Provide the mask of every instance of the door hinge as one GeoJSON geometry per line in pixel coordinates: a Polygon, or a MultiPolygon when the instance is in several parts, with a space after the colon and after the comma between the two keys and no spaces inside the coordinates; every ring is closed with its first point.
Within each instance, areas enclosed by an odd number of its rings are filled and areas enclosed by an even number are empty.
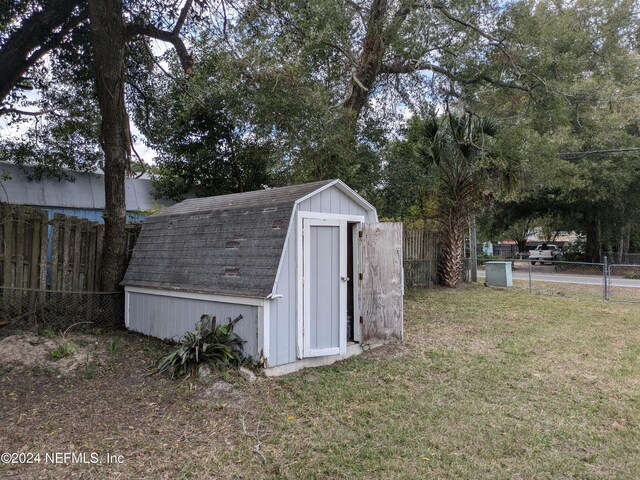
{"type": "Polygon", "coordinates": [[[365,323],[364,322],[363,316],[360,316],[359,319],[359,323],[361,324],[365,323]]]}
{"type": "Polygon", "coordinates": [[[358,233],[358,237],[361,238],[363,237],[363,232],[361,229],[358,233]]]}
{"type": "Polygon", "coordinates": [[[363,280],[363,273],[359,273],[359,280],[363,280]]]}

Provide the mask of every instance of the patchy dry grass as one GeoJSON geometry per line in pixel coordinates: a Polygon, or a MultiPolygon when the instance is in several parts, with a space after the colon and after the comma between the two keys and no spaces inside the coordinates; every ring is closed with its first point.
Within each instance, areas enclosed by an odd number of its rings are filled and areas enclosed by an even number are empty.
{"type": "Polygon", "coordinates": [[[476,287],[458,291],[438,290],[408,293],[406,300],[406,340],[403,345],[387,346],[334,366],[305,371],[279,379],[262,379],[250,385],[232,374],[220,375],[207,384],[145,376],[145,369],[165,350],[162,344],[131,333],[102,334],[106,346],[115,338],[118,349],[108,348],[92,379],[80,371],[74,378],[8,368],[0,375],[0,446],[2,451],[44,452],[108,452],[125,456],[123,465],[0,465],[0,477],[57,478],[61,476],[141,478],[519,478],[637,478],[640,471],[640,306],[531,295],[520,292],[476,287]]]}

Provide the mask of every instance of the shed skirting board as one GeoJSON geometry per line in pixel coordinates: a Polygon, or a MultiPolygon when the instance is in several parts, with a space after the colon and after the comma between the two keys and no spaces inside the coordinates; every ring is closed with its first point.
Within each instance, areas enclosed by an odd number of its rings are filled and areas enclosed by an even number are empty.
{"type": "Polygon", "coordinates": [[[244,341],[244,352],[257,362],[261,360],[263,333],[262,325],[268,312],[262,305],[254,305],[255,301],[261,304],[268,303],[260,299],[241,299],[244,303],[234,302],[235,297],[228,297],[159,290],[126,287],[125,296],[126,309],[125,318],[128,329],[161,339],[177,340],[187,332],[192,331],[202,315],[214,315],[220,323],[242,314],[243,318],[236,326],[235,331],[244,341]]]}
{"type": "Polygon", "coordinates": [[[301,359],[291,363],[263,369],[264,373],[266,377],[273,377],[285,375],[296,372],[303,369],[330,365],[339,361],[358,355],[367,350],[381,346],[383,344],[360,345],[362,344],[352,344],[347,347],[347,353],[344,355],[335,355],[319,357],[312,357],[301,359]]]}

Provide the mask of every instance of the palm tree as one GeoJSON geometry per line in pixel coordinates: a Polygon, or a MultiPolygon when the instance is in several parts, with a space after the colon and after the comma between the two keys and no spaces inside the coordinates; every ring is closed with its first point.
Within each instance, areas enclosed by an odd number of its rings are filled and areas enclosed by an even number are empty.
{"type": "Polygon", "coordinates": [[[490,154],[492,139],[497,133],[499,128],[497,122],[489,118],[481,118],[467,114],[448,113],[442,116],[433,116],[417,122],[417,153],[421,161],[434,177],[435,188],[434,192],[437,203],[437,219],[441,226],[442,232],[441,256],[439,266],[439,277],[442,285],[455,288],[459,280],[464,257],[464,234],[468,224],[470,214],[481,198],[486,184],[491,176],[501,170],[501,166],[490,154]]]}

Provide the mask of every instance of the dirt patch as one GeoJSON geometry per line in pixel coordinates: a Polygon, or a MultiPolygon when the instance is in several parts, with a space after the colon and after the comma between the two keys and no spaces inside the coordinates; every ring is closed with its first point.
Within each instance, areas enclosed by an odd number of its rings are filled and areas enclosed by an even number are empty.
{"type": "Polygon", "coordinates": [[[4,366],[33,369],[53,369],[63,375],[70,374],[80,367],[97,361],[104,349],[96,337],[86,334],[74,334],[63,337],[56,337],[48,338],[25,333],[6,337],[0,343],[0,365],[4,366]]]}
{"type": "Polygon", "coordinates": [[[209,404],[220,407],[229,407],[236,410],[244,408],[247,402],[247,394],[232,384],[222,381],[216,381],[209,385],[198,385],[195,393],[193,399],[197,402],[209,404]]]}
{"type": "Polygon", "coordinates": [[[0,346],[3,355],[0,365],[5,366],[5,357],[9,357],[14,368],[0,368],[0,441],[5,451],[48,453],[55,452],[98,453],[101,463],[89,464],[69,462],[62,464],[0,464],[0,478],[248,478],[259,478],[264,468],[261,458],[251,450],[257,442],[243,431],[243,420],[249,433],[255,434],[257,422],[254,418],[260,411],[263,399],[260,381],[248,385],[233,369],[216,371],[205,382],[193,376],[186,379],[172,379],[168,373],[148,376],[159,359],[172,348],[157,340],[128,332],[114,331],[85,336],[68,334],[64,337],[83,347],[75,356],[82,360],[76,373],[65,375],[51,374],[43,369],[36,371],[37,362],[24,362],[23,356],[35,356],[58,368],[59,362],[47,357],[50,347],[57,347],[56,339],[19,335],[0,346]],[[81,353],[102,357],[102,362],[95,364],[91,375],[87,374],[81,353]],[[107,454],[124,456],[124,463],[106,463],[107,454]],[[9,356],[7,346],[19,343],[9,356]],[[21,347],[29,353],[20,356],[17,352],[21,347]]]}

